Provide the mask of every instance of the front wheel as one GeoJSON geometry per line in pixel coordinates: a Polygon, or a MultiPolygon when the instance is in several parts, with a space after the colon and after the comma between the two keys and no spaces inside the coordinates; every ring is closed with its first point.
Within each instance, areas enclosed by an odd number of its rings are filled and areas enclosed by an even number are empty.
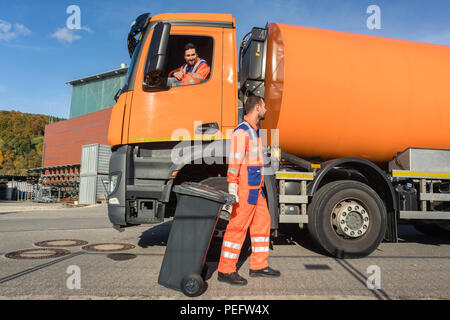
{"type": "Polygon", "coordinates": [[[381,242],[385,234],[387,221],[387,215],[385,206],[382,200],[374,190],[368,186],[360,182],[348,180],[332,182],[324,186],[314,195],[311,203],[308,208],[308,229],[315,241],[330,254],[338,258],[357,258],[366,256],[373,252],[381,242]]]}

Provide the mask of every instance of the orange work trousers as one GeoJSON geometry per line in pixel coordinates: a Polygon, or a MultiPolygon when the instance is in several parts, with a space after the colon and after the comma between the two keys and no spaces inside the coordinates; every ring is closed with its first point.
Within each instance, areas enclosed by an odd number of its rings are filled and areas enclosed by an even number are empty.
{"type": "Polygon", "coordinates": [[[224,237],[218,271],[222,273],[232,273],[236,271],[236,265],[238,261],[242,246],[249,228],[250,230],[252,252],[250,256],[250,269],[257,270],[268,267],[268,262],[270,238],[270,216],[265,196],[261,188],[255,189],[249,189],[239,188],[238,191],[239,202],[234,204],[232,213],[224,237]],[[254,201],[248,201],[251,197],[254,201]]]}

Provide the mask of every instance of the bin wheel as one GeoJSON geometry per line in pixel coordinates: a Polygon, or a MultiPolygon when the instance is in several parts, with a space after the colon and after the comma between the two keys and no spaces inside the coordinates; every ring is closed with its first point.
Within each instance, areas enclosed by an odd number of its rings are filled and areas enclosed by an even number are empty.
{"type": "Polygon", "coordinates": [[[181,282],[181,289],[182,291],[186,296],[193,297],[199,296],[202,292],[203,291],[204,283],[203,278],[198,274],[190,274],[185,276],[184,276],[181,282]]]}

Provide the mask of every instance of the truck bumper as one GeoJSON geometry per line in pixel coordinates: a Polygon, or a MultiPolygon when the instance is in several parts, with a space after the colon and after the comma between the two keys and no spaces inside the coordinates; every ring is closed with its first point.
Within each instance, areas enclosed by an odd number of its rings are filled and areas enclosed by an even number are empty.
{"type": "Polygon", "coordinates": [[[114,175],[117,177],[116,184],[113,190],[108,190],[110,191],[108,199],[108,216],[110,220],[113,225],[123,226],[127,226],[126,217],[126,197],[125,199],[126,191],[126,184],[127,170],[126,166],[127,162],[127,146],[123,146],[118,149],[112,153],[110,160],[109,173],[109,180],[112,181],[114,175]]]}
{"type": "Polygon", "coordinates": [[[145,158],[137,156],[133,151],[135,148],[128,145],[120,147],[112,153],[109,169],[109,178],[112,185],[108,199],[108,216],[112,224],[116,227],[123,227],[142,224],[150,224],[164,221],[165,202],[168,202],[172,184],[172,180],[167,179],[168,174],[171,166],[170,158],[160,157],[149,157],[145,158]]]}

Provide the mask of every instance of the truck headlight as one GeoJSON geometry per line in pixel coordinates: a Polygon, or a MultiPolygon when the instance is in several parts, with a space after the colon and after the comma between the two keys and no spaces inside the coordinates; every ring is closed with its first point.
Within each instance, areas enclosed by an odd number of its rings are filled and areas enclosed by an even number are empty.
{"type": "Polygon", "coordinates": [[[109,187],[109,193],[110,195],[114,193],[118,187],[118,186],[120,182],[121,172],[114,172],[109,175],[110,184],[109,187]]]}
{"type": "Polygon", "coordinates": [[[116,198],[110,198],[109,200],[109,204],[118,205],[120,205],[120,203],[118,199],[116,198]]]}

